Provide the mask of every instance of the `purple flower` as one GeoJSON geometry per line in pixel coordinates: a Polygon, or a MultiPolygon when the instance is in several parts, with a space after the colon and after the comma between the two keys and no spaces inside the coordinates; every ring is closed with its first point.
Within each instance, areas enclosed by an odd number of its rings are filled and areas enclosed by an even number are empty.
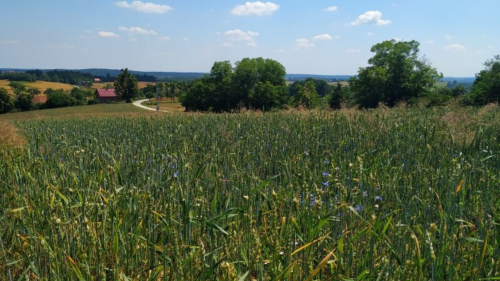
{"type": "Polygon", "coordinates": [[[359,212],[363,209],[362,205],[357,205],[355,208],[356,211],[359,212]]]}
{"type": "Polygon", "coordinates": [[[174,176],[177,177],[179,173],[177,170],[175,173],[174,171],[174,176]]]}
{"type": "Polygon", "coordinates": [[[329,186],[329,182],[328,181],[321,184],[324,186],[327,187],[329,186]]]}
{"type": "Polygon", "coordinates": [[[381,201],[384,199],[380,196],[376,196],[375,199],[377,201],[381,201]]]}
{"type": "Polygon", "coordinates": [[[331,176],[330,175],[330,174],[326,172],[324,172],[321,174],[325,177],[331,176]]]}
{"type": "Polygon", "coordinates": [[[331,161],[327,160],[323,162],[326,164],[330,164],[330,162],[331,161]]]}
{"type": "Polygon", "coordinates": [[[173,170],[174,168],[175,170],[176,166],[175,164],[171,164],[170,166],[173,170]]]}
{"type": "Polygon", "coordinates": [[[367,191],[363,191],[362,194],[363,197],[367,197],[368,196],[368,192],[367,191]]]}

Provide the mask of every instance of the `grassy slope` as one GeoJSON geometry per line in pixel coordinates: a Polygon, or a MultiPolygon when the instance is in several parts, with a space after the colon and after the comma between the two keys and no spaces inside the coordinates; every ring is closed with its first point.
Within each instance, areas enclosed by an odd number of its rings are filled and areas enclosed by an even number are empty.
{"type": "MultiPolygon", "coordinates": [[[[160,109],[163,110],[171,112],[183,112],[186,110],[185,109],[179,102],[175,101],[174,102],[163,100],[164,101],[160,101],[160,109]]],[[[142,103],[142,105],[147,106],[151,108],[156,108],[156,104],[153,98],[150,102],[146,102],[142,103]]]]}
{"type": "Polygon", "coordinates": [[[158,114],[155,112],[149,112],[139,108],[131,104],[121,103],[116,104],[102,104],[86,106],[81,106],[42,110],[4,114],[0,115],[0,121],[18,121],[34,119],[49,118],[74,117],[97,117],[133,115],[135,116],[150,115],[158,114]]]}

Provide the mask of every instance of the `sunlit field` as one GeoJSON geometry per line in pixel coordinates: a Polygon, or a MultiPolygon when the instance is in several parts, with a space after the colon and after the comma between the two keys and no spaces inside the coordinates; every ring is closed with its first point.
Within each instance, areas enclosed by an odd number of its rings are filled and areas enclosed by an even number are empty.
{"type": "Polygon", "coordinates": [[[2,146],[0,156],[0,280],[482,280],[491,280],[500,275],[500,111],[496,105],[484,108],[382,109],[372,111],[304,112],[135,116],[43,119],[16,121],[17,137],[26,141],[21,146],[2,146]]]}

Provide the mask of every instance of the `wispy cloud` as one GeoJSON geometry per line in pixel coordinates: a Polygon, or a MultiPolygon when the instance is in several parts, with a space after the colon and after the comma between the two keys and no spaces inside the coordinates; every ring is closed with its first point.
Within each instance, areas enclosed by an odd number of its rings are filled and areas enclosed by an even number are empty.
{"type": "Polygon", "coordinates": [[[495,49],[495,47],[491,45],[488,45],[487,48],[493,50],[495,49]]]}
{"type": "Polygon", "coordinates": [[[248,16],[252,15],[263,16],[267,16],[271,15],[275,12],[280,8],[280,5],[275,4],[271,2],[267,2],[265,3],[258,1],[256,2],[247,2],[244,4],[235,6],[231,12],[231,14],[239,16],[248,16]]]}
{"type": "Polygon", "coordinates": [[[452,44],[444,47],[445,50],[456,51],[466,51],[466,47],[460,44],[452,44]]]}
{"type": "Polygon", "coordinates": [[[157,33],[155,31],[151,30],[147,30],[140,27],[128,27],[130,28],[124,27],[119,27],[120,32],[121,31],[128,32],[130,36],[131,35],[157,35],[157,33]]]}
{"type": "Polygon", "coordinates": [[[338,10],[338,7],[336,6],[331,6],[329,7],[324,9],[324,11],[329,12],[333,12],[338,10]]]}
{"type": "Polygon", "coordinates": [[[296,40],[296,49],[307,48],[312,48],[316,47],[316,45],[308,40],[309,39],[303,38],[301,38],[296,40]]]}
{"type": "Polygon", "coordinates": [[[105,38],[119,38],[119,35],[116,34],[112,32],[103,31],[99,31],[98,34],[98,36],[105,38]]]}
{"type": "Polygon", "coordinates": [[[313,41],[320,41],[324,40],[327,41],[331,41],[333,37],[328,34],[320,34],[322,35],[318,35],[313,37],[313,41]]]}
{"type": "Polygon", "coordinates": [[[350,25],[355,26],[363,24],[376,24],[377,26],[381,26],[391,24],[391,21],[382,19],[383,14],[379,11],[368,11],[363,14],[359,16],[358,17],[355,21],[351,22],[350,25]]]}
{"type": "Polygon", "coordinates": [[[169,41],[172,39],[170,37],[166,36],[164,37],[159,37],[158,40],[163,41],[169,41]]]}
{"type": "Polygon", "coordinates": [[[227,42],[225,43],[223,43],[222,46],[228,48],[232,48],[235,46],[231,43],[227,42]]]}
{"type": "Polygon", "coordinates": [[[169,11],[173,8],[167,5],[166,5],[150,3],[146,3],[141,1],[134,1],[130,3],[126,1],[117,1],[119,2],[115,2],[115,5],[119,7],[132,9],[137,11],[140,12],[145,13],[164,14],[169,11]]]}
{"type": "Polygon", "coordinates": [[[430,44],[434,44],[435,42],[432,40],[428,40],[424,43],[430,44]]]}
{"type": "Polygon", "coordinates": [[[184,41],[188,42],[191,40],[189,38],[184,36],[183,39],[184,41]]]}
{"type": "Polygon", "coordinates": [[[359,49],[346,49],[345,52],[348,53],[359,53],[362,51],[359,49]]]}
{"type": "Polygon", "coordinates": [[[253,47],[257,46],[256,42],[254,37],[258,36],[260,34],[256,32],[248,31],[247,32],[237,29],[233,30],[231,30],[224,32],[224,34],[228,40],[235,42],[242,42],[240,41],[246,42],[248,46],[252,46],[253,47]]]}

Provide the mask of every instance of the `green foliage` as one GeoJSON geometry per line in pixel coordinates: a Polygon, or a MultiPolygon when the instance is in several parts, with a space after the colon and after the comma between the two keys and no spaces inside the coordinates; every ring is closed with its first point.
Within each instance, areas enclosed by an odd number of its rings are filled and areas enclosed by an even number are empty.
{"type": "Polygon", "coordinates": [[[77,104],[77,101],[70,95],[63,90],[55,90],[49,89],[46,91],[47,97],[46,108],[55,108],[72,106],[77,104]]]}
{"type": "Polygon", "coordinates": [[[6,113],[14,109],[14,103],[11,97],[6,89],[2,88],[0,88],[0,114],[2,113],[6,113]]]}
{"type": "Polygon", "coordinates": [[[137,80],[134,76],[129,73],[128,68],[125,68],[116,78],[114,83],[115,91],[120,99],[126,99],[127,103],[131,103],[133,98],[134,98],[138,95],[139,91],[137,80]]]}
{"type": "Polygon", "coordinates": [[[75,71],[57,70],[48,71],[34,70],[30,70],[25,72],[35,77],[35,80],[64,83],[74,85],[91,86],[93,81],[93,76],[88,73],[83,73],[75,71]]]}
{"type": "Polygon", "coordinates": [[[319,103],[319,96],[316,90],[316,85],[313,80],[308,80],[302,85],[298,85],[296,88],[296,93],[293,97],[293,102],[297,105],[301,105],[310,108],[316,107],[319,103]]]}
{"type": "Polygon", "coordinates": [[[476,75],[476,79],[472,87],[471,92],[463,101],[464,104],[469,105],[484,105],[490,103],[500,103],[500,55],[497,55],[492,59],[485,62],[485,69],[476,75]]]}
{"type": "Polygon", "coordinates": [[[343,99],[344,93],[345,91],[342,86],[338,81],[335,87],[334,87],[332,92],[329,96],[328,101],[330,108],[335,109],[340,109],[341,107],[341,103],[343,99]]]}
{"type": "Polygon", "coordinates": [[[156,95],[156,85],[148,84],[146,87],[140,90],[143,96],[144,96],[149,99],[154,98],[156,95]]]}
{"type": "Polygon", "coordinates": [[[391,40],[374,45],[371,50],[375,55],[367,62],[371,65],[360,69],[357,76],[350,79],[350,85],[354,93],[354,98],[361,108],[372,108],[377,107],[379,103],[384,103],[389,106],[393,106],[401,101],[407,101],[423,95],[429,91],[434,84],[436,79],[443,76],[428,64],[426,60],[419,57],[419,43],[415,41],[402,42],[398,42],[391,40]]]}
{"type": "Polygon", "coordinates": [[[86,95],[87,97],[86,91],[76,87],[75,87],[70,91],[70,95],[75,101],[75,105],[84,105],[87,103],[86,100],[86,95]]]}
{"type": "Polygon", "coordinates": [[[16,108],[22,111],[27,111],[32,109],[33,107],[33,96],[30,94],[26,92],[22,92],[17,95],[16,94],[15,104],[15,108],[16,108]]]}
{"type": "Polygon", "coordinates": [[[218,62],[214,63],[209,76],[204,77],[192,84],[188,91],[184,83],[182,89],[178,89],[183,92],[180,100],[187,110],[209,110],[217,112],[230,111],[243,107],[267,110],[283,105],[287,97],[286,93],[285,70],[283,66],[274,60],[260,58],[252,59],[246,58],[241,61],[237,62],[235,68],[232,67],[229,61],[218,62]]]}
{"type": "Polygon", "coordinates": [[[19,94],[26,91],[26,88],[25,84],[17,81],[11,81],[9,84],[9,85],[17,96],[19,94]]]}
{"type": "Polygon", "coordinates": [[[36,77],[30,74],[22,72],[19,73],[17,72],[13,73],[5,73],[1,75],[0,74],[0,79],[4,79],[12,81],[19,81],[28,82],[32,82],[36,81],[36,77]]]}

